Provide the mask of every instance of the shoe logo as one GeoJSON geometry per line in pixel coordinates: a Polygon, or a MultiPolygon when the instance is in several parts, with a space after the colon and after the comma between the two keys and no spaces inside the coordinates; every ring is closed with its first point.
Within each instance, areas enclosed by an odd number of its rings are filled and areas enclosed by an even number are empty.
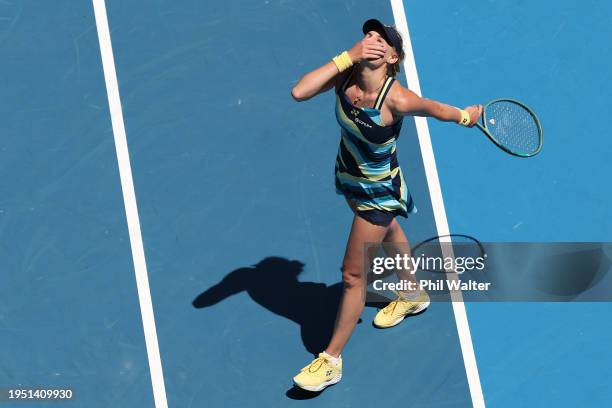
{"type": "Polygon", "coordinates": [[[327,370],[325,376],[330,376],[332,374],[333,370],[327,370]]]}

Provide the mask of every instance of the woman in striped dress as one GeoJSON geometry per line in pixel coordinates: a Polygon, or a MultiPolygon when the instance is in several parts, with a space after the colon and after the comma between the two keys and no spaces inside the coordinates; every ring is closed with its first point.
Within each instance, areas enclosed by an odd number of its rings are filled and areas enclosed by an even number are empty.
{"type": "MultiPolygon", "coordinates": [[[[426,116],[471,127],[482,114],[482,106],[471,106],[461,109],[420,97],[402,86],[394,78],[399,71],[404,55],[402,37],[395,28],[372,19],[365,22],[362,29],[365,36],[348,51],[342,53],[327,63],[302,77],[291,91],[295,101],[304,101],[333,88],[336,92],[336,117],[341,129],[341,139],[335,166],[335,182],[337,192],[345,197],[354,214],[352,225],[342,266],[344,290],[332,337],[326,349],[311,363],[302,369],[293,379],[298,387],[312,391],[319,391],[341,380],[342,362],[341,353],[355,327],[364,307],[365,275],[366,244],[384,243],[387,251],[391,248],[397,253],[410,255],[408,241],[396,217],[417,212],[397,159],[396,143],[404,116],[426,116]]],[[[430,304],[427,292],[417,290],[398,292],[398,298],[377,313],[374,323],[377,327],[384,328],[396,325],[408,315],[420,312],[430,304]]],[[[410,271],[398,271],[401,280],[415,281],[410,271]]]]}

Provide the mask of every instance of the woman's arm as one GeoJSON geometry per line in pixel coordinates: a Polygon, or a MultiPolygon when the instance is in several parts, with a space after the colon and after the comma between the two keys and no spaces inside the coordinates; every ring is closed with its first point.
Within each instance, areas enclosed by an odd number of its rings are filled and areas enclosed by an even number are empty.
{"type": "MultiPolygon", "coordinates": [[[[331,61],[308,73],[301,78],[293,88],[291,92],[293,98],[297,101],[304,101],[309,99],[334,87],[339,73],[337,66],[333,61],[331,61]]],[[[353,64],[356,64],[362,60],[367,58],[374,59],[385,56],[386,49],[385,45],[369,36],[367,36],[362,40],[358,42],[347,52],[353,64]]]]}
{"type": "Polygon", "coordinates": [[[334,87],[336,77],[339,72],[333,61],[327,63],[303,76],[293,88],[291,94],[294,99],[299,102],[307,100],[334,87]]]}
{"type": "MultiPolygon", "coordinates": [[[[408,89],[401,87],[398,83],[390,92],[386,102],[394,115],[401,116],[411,115],[412,116],[421,116],[432,117],[442,121],[459,123],[462,119],[461,110],[457,108],[437,101],[423,98],[408,89]]],[[[470,117],[470,122],[468,126],[473,126],[480,117],[482,113],[482,105],[474,105],[465,108],[470,117]]]]}

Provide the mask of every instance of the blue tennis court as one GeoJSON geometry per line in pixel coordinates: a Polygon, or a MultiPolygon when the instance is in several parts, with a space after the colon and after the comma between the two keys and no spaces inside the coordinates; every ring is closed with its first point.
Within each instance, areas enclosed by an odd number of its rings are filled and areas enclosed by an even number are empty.
{"type": "MultiPolygon", "coordinates": [[[[486,302],[464,304],[469,327],[457,319],[457,308],[442,301],[391,330],[379,331],[370,324],[378,308],[367,306],[345,352],[343,381],[317,395],[292,388],[291,377],[323,348],[333,325],[342,285],[340,267],[353,215],[334,189],[333,168],[338,146],[333,91],[305,103],[295,103],[289,92],[302,75],[360,40],[363,21],[373,17],[397,26],[402,15],[407,21],[422,95],[461,107],[501,97],[516,97],[534,108],[543,123],[545,143],[542,153],[528,160],[505,155],[475,130],[427,119],[449,231],[493,242],[612,242],[611,193],[609,182],[612,141],[609,136],[612,6],[604,2],[564,0],[551,4],[507,0],[454,2],[277,0],[208,2],[194,1],[72,1],[36,2],[0,0],[0,111],[3,116],[0,169],[0,389],[69,388],[75,392],[73,402],[17,402],[1,399],[0,406],[152,407],[292,407],[369,407],[382,404],[421,407],[608,407],[612,402],[608,380],[612,375],[612,304],[608,302],[486,302]],[[106,12],[111,50],[105,40],[101,10],[106,12]],[[108,76],[116,75],[117,95],[108,76]],[[121,150],[123,134],[130,152],[121,150]]],[[[424,152],[422,128],[406,117],[398,144],[399,160],[419,213],[399,221],[413,244],[439,234],[439,210],[429,174],[433,165],[424,152]]],[[[403,72],[396,79],[413,90],[415,86],[403,72]]]]}

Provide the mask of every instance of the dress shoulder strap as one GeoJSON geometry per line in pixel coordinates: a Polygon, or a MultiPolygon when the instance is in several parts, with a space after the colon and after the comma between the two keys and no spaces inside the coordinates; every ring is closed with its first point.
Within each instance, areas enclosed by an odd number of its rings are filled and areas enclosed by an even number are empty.
{"type": "Polygon", "coordinates": [[[377,98],[373,107],[375,109],[380,110],[383,104],[384,100],[390,89],[392,85],[395,80],[396,79],[392,77],[388,77],[383,86],[377,98]]]}

